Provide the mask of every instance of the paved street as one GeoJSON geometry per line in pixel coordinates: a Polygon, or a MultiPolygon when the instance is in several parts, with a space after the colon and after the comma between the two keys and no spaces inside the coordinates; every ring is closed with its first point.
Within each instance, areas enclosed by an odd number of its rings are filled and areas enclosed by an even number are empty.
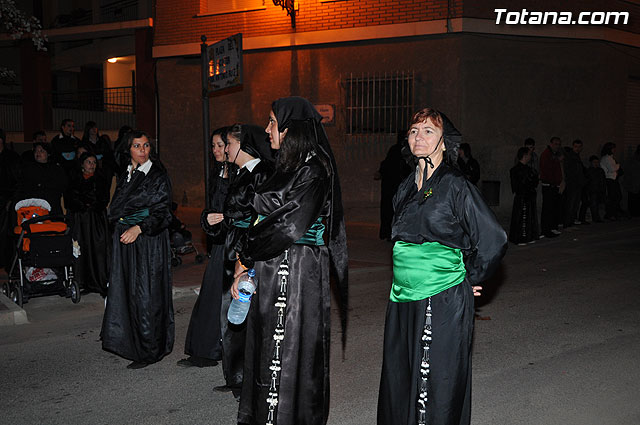
{"type": "MultiPolygon", "coordinates": [[[[561,237],[521,247],[511,245],[498,276],[486,285],[485,295],[478,302],[474,351],[473,425],[535,425],[546,424],[581,425],[637,425],[640,421],[640,407],[635,399],[640,390],[640,307],[640,219],[569,228],[561,237]]],[[[175,363],[181,359],[186,329],[195,297],[192,288],[199,285],[203,267],[193,263],[193,256],[185,256],[185,263],[175,270],[176,341],[173,353],[159,363],[137,371],[124,368],[130,362],[101,350],[99,335],[103,306],[101,298],[91,293],[75,306],[67,299],[55,297],[32,299],[25,307],[31,324],[0,327],[0,392],[2,424],[234,424],[237,404],[230,394],[213,393],[212,387],[222,383],[221,367],[181,369],[175,363]]],[[[346,359],[342,361],[339,322],[333,309],[331,411],[329,425],[374,424],[381,358],[384,317],[391,277],[390,256],[391,244],[377,239],[377,227],[364,224],[349,225],[351,268],[351,315],[346,359]]]]}

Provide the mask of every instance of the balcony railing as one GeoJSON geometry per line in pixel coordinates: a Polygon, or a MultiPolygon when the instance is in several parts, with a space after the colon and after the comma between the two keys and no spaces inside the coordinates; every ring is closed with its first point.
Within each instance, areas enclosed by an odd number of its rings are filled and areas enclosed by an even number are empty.
{"type": "MultiPolygon", "coordinates": [[[[52,123],[51,127],[44,130],[57,130],[61,120],[68,118],[73,119],[77,124],[77,128],[81,128],[86,121],[95,121],[101,130],[118,130],[123,124],[136,128],[136,98],[135,87],[119,87],[93,90],[47,92],[43,97],[44,114],[51,114],[42,121],[52,123]]],[[[23,103],[21,94],[0,94],[0,121],[5,131],[23,131],[23,103]]]]}

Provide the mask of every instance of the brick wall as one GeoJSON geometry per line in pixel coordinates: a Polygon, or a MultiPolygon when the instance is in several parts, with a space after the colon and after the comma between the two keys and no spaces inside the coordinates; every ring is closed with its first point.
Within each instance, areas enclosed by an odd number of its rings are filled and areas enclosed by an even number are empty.
{"type": "Polygon", "coordinates": [[[291,28],[291,19],[280,6],[275,6],[271,0],[265,0],[265,10],[242,12],[217,15],[196,16],[206,14],[207,0],[158,0],[156,5],[155,28],[155,45],[165,45],[200,42],[200,35],[206,34],[210,42],[225,38],[241,31],[247,37],[288,33],[338,29],[444,19],[449,17],[460,17],[462,13],[462,0],[346,0],[331,2],[321,2],[317,0],[299,0],[299,10],[296,15],[296,29],[291,28]]]}

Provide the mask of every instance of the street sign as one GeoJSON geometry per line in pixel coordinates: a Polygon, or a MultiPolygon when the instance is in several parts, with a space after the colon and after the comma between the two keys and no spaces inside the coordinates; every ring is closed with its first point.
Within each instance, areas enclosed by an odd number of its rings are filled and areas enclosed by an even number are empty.
{"type": "Polygon", "coordinates": [[[242,34],[239,33],[226,39],[220,41],[207,47],[207,54],[208,74],[207,78],[208,86],[208,91],[212,92],[242,84],[242,34]]]}

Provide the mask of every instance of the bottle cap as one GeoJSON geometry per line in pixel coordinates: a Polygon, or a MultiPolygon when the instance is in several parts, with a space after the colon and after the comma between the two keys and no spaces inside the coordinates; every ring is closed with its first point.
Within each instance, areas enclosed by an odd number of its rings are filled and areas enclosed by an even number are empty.
{"type": "Polygon", "coordinates": [[[251,268],[247,271],[249,277],[251,277],[251,278],[255,277],[255,269],[251,268]]]}

